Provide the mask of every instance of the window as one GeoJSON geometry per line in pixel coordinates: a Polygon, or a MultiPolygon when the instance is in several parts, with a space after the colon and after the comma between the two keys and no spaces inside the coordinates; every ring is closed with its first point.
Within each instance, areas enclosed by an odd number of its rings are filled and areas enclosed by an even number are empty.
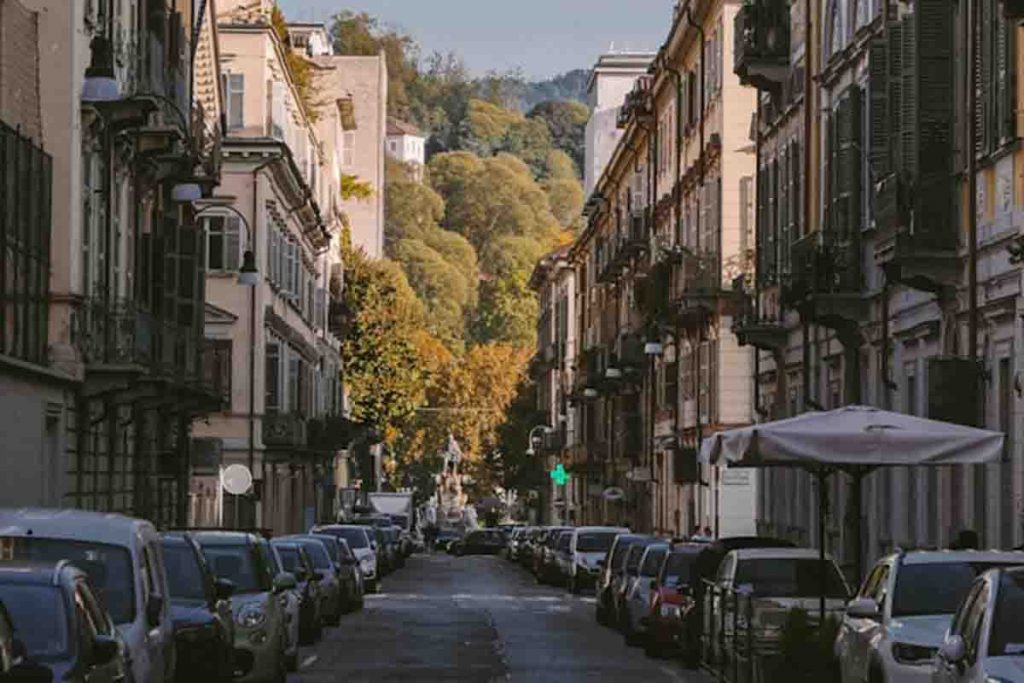
{"type": "Polygon", "coordinates": [[[228,73],[223,76],[223,85],[227,124],[229,130],[236,130],[244,127],[244,75],[240,74],[228,73]]]}
{"type": "Polygon", "coordinates": [[[207,271],[238,271],[240,264],[241,256],[240,219],[234,216],[210,216],[204,220],[207,243],[207,271]]]}
{"type": "Polygon", "coordinates": [[[205,340],[205,345],[203,361],[207,368],[206,379],[213,382],[214,390],[226,400],[230,400],[231,392],[232,352],[232,340],[214,340],[205,340]]]}
{"type": "Polygon", "coordinates": [[[282,345],[277,339],[271,339],[267,341],[265,357],[265,412],[272,413],[280,411],[282,407],[281,384],[282,350],[282,345]]]}
{"type": "Polygon", "coordinates": [[[355,163],[355,131],[346,131],[343,135],[342,167],[346,169],[351,169],[355,163]]]}

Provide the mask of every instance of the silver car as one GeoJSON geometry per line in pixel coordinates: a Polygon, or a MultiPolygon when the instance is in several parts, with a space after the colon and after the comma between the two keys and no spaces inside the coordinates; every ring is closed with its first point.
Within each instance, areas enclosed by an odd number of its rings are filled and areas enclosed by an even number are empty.
{"type": "Polygon", "coordinates": [[[366,592],[372,593],[377,591],[379,578],[378,559],[376,550],[373,546],[371,531],[368,527],[359,525],[346,525],[336,524],[334,525],[316,526],[311,529],[311,533],[332,535],[345,540],[357,559],[362,573],[366,592]]]}

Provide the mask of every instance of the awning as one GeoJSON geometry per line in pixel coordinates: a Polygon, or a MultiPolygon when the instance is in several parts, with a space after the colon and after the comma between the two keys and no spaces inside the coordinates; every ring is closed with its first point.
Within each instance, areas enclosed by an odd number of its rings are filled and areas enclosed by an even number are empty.
{"type": "Polygon", "coordinates": [[[847,406],[831,411],[806,413],[792,418],[719,432],[703,440],[699,456],[699,462],[738,467],[802,466],[814,469],[822,466],[845,470],[868,469],[885,466],[980,464],[998,461],[1003,455],[1005,434],[863,406],[847,406]]]}

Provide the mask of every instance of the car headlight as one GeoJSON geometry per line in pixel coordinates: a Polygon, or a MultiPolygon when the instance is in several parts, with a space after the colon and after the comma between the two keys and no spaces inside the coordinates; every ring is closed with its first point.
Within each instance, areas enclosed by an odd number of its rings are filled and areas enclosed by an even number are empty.
{"type": "Polygon", "coordinates": [[[908,643],[894,642],[892,645],[892,652],[894,659],[900,664],[921,665],[929,663],[937,651],[937,648],[912,644],[908,643]]]}
{"type": "Polygon", "coordinates": [[[266,620],[266,614],[260,606],[253,604],[248,604],[240,609],[236,617],[236,623],[243,628],[255,628],[263,624],[266,620]]]}
{"type": "Polygon", "coordinates": [[[659,616],[667,618],[679,618],[681,614],[680,606],[662,603],[659,608],[659,616]]]}

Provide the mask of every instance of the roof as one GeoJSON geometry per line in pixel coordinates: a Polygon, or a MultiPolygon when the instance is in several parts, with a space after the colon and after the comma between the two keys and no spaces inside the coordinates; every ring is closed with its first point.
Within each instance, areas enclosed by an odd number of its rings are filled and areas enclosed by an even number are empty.
{"type": "MultiPolygon", "coordinates": [[[[1002,563],[1008,561],[1017,561],[1024,564],[1024,551],[972,550],[931,550],[929,551],[909,551],[903,554],[902,563],[907,565],[926,564],[935,564],[960,562],[1002,563]]],[[[888,559],[894,559],[899,555],[890,555],[888,559]]]]}
{"type": "Polygon", "coordinates": [[[0,509],[0,536],[30,536],[94,542],[125,546],[131,545],[140,528],[155,529],[151,523],[145,520],[125,516],[120,514],[68,509],[23,508],[19,509],[0,509]]]}
{"type": "MultiPolygon", "coordinates": [[[[806,548],[748,548],[731,551],[739,559],[812,559],[817,560],[821,558],[818,549],[806,548]]],[[[831,559],[830,555],[826,554],[826,559],[831,559]]]]}
{"type": "Polygon", "coordinates": [[[5,561],[0,564],[0,583],[7,584],[31,584],[38,585],[42,584],[55,585],[59,584],[60,574],[65,571],[70,571],[74,573],[82,573],[82,571],[66,560],[51,562],[28,560],[5,561]]]}
{"type": "Polygon", "coordinates": [[[256,541],[256,537],[253,533],[238,531],[214,531],[202,531],[193,533],[193,537],[202,545],[236,545],[250,543],[256,541]]]}
{"type": "Polygon", "coordinates": [[[410,136],[423,137],[421,131],[413,124],[397,119],[389,117],[387,121],[387,130],[386,132],[388,136],[410,136]]]}
{"type": "Polygon", "coordinates": [[[577,533],[598,533],[609,532],[619,534],[630,534],[630,529],[623,527],[595,526],[585,526],[576,528],[577,533]]]}

